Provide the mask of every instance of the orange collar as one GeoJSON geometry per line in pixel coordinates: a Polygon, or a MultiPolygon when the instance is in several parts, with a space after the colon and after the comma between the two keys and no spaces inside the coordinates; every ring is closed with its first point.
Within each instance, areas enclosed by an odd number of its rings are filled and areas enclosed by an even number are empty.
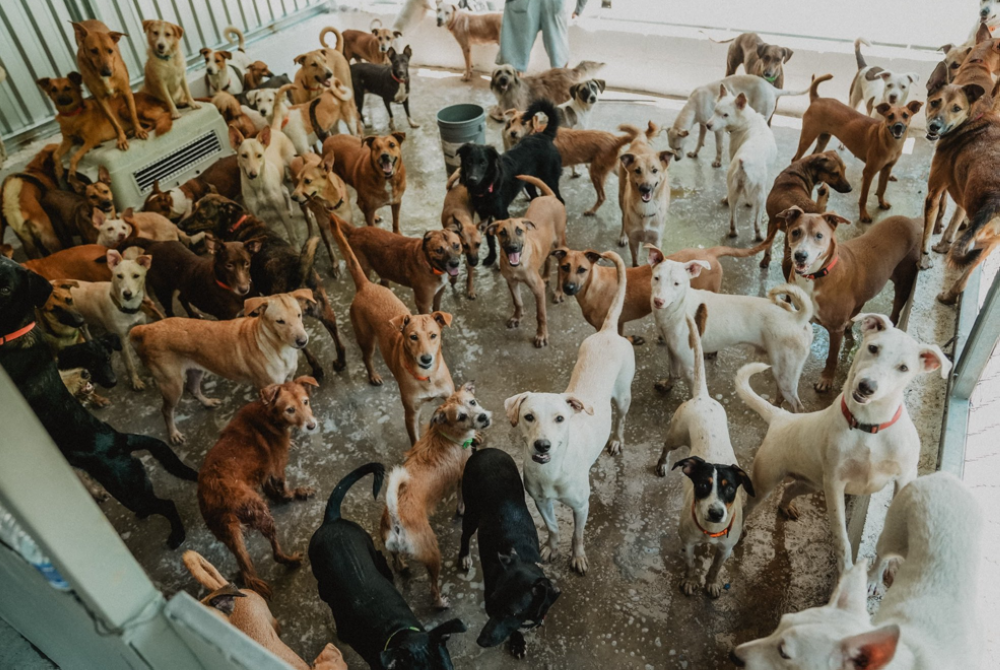
{"type": "Polygon", "coordinates": [[[848,423],[850,429],[856,429],[866,433],[875,434],[892,426],[900,419],[903,409],[902,405],[899,406],[891,420],[881,424],[863,424],[857,421],[853,414],[847,406],[845,397],[841,395],[841,409],[844,416],[848,423]]]}
{"type": "Polygon", "coordinates": [[[987,26],[991,34],[995,32],[997,30],[997,26],[987,26]]]}
{"type": "Polygon", "coordinates": [[[228,232],[232,233],[236,231],[240,227],[244,224],[249,215],[244,214],[229,228],[228,232]]]}
{"type": "Polygon", "coordinates": [[[287,126],[290,120],[290,116],[285,116],[285,117],[282,122],[281,127],[282,130],[287,126]]]}
{"type": "Polygon", "coordinates": [[[430,375],[422,377],[416,374],[412,367],[408,364],[404,357],[403,364],[404,368],[418,381],[424,382],[430,380],[430,375]]]}
{"type": "Polygon", "coordinates": [[[66,118],[70,117],[74,117],[80,114],[84,111],[85,107],[82,103],[78,108],[73,111],[69,112],[59,112],[58,115],[59,116],[66,118]]]}
{"type": "Polygon", "coordinates": [[[31,322],[25,326],[5,336],[0,336],[0,346],[7,344],[27,334],[36,326],[36,322],[31,322]]]}
{"type": "Polygon", "coordinates": [[[730,535],[729,534],[735,521],[736,514],[734,513],[728,527],[721,531],[713,533],[703,528],[698,521],[695,511],[695,502],[692,503],[691,511],[693,520],[696,526],[702,533],[711,538],[717,538],[730,535]]]}
{"type": "Polygon", "coordinates": [[[232,287],[226,284],[220,280],[216,279],[216,284],[223,289],[227,291],[232,291],[232,287]]]}
{"type": "Polygon", "coordinates": [[[837,264],[839,260],[839,256],[835,256],[831,262],[827,265],[815,273],[809,274],[804,274],[798,275],[803,278],[809,280],[826,277],[837,264]]]}

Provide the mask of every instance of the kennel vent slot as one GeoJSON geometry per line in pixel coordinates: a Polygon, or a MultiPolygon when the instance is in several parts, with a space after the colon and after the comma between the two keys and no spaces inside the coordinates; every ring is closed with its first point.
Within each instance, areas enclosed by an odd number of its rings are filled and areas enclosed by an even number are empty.
{"type": "Polygon", "coordinates": [[[134,177],[140,192],[144,193],[151,189],[154,182],[158,180],[165,181],[170,177],[184,171],[190,166],[203,160],[207,157],[221,153],[223,148],[216,133],[209,131],[181,147],[150,164],[134,172],[134,177]]]}

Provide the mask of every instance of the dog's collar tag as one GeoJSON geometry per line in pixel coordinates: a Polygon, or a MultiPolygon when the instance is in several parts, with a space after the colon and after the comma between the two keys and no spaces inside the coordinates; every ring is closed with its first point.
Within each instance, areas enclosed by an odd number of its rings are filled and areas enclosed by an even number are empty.
{"type": "Polygon", "coordinates": [[[239,218],[227,231],[231,233],[236,231],[240,227],[241,227],[248,217],[245,213],[244,215],[239,218]]]}
{"type": "Polygon", "coordinates": [[[13,332],[3,336],[0,336],[0,346],[1,346],[14,341],[27,334],[33,330],[37,323],[33,321],[25,326],[13,332]]]}
{"type": "Polygon", "coordinates": [[[405,631],[418,632],[422,632],[420,628],[412,627],[408,627],[402,628],[392,633],[387,640],[383,649],[383,652],[388,650],[391,642],[395,637],[397,635],[405,631]]]}
{"type": "Polygon", "coordinates": [[[900,419],[903,409],[903,405],[901,404],[890,421],[880,424],[865,424],[859,423],[847,406],[845,397],[841,395],[841,406],[842,412],[849,425],[849,429],[858,429],[859,431],[871,434],[876,434],[892,426],[900,419]]]}
{"type": "Polygon", "coordinates": [[[78,108],[70,112],[59,112],[58,115],[65,118],[77,116],[83,112],[85,107],[82,103],[78,108]]]}
{"type": "Polygon", "coordinates": [[[836,256],[830,263],[815,273],[811,274],[806,274],[800,275],[803,279],[812,280],[825,277],[830,274],[831,270],[835,267],[839,260],[839,256],[836,256]]]}
{"type": "Polygon", "coordinates": [[[695,504],[693,501],[691,511],[693,520],[697,528],[704,534],[709,537],[714,539],[719,537],[728,536],[735,521],[735,513],[733,516],[728,526],[723,530],[719,532],[711,532],[703,528],[698,521],[695,509],[695,504]]]}
{"type": "Polygon", "coordinates": [[[153,54],[155,57],[161,60],[166,61],[170,60],[172,58],[172,54],[162,55],[154,51],[153,54]]]}

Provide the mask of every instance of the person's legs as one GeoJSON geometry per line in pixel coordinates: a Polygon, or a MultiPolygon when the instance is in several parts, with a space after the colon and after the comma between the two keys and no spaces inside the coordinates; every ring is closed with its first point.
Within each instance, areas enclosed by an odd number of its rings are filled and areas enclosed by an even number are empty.
{"type": "Polygon", "coordinates": [[[541,12],[540,22],[545,50],[549,57],[551,67],[556,68],[569,67],[569,51],[567,25],[567,11],[565,5],[565,0],[539,0],[541,12]]]}
{"type": "Polygon", "coordinates": [[[509,0],[505,5],[501,31],[500,48],[497,59],[497,64],[510,64],[519,72],[523,73],[527,71],[531,51],[540,28],[540,16],[543,12],[539,0],[509,0]]]}

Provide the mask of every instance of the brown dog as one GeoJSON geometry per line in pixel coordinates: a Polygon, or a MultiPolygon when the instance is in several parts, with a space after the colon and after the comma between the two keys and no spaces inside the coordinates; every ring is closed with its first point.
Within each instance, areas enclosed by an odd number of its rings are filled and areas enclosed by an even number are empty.
{"type": "Polygon", "coordinates": [[[824,75],[814,79],[810,89],[810,105],[802,119],[802,128],[799,144],[793,162],[799,160],[816,140],[814,153],[823,152],[832,134],[840,139],[854,155],[865,162],[860,199],[860,222],[869,223],[873,220],[867,209],[867,201],[873,179],[878,173],[879,181],[876,193],[880,209],[887,210],[892,206],[883,198],[893,167],[901,155],[911,120],[924,104],[920,101],[911,101],[903,107],[894,107],[882,102],[875,109],[883,117],[882,121],[869,117],[832,98],[819,98],[817,91],[819,83],[832,79],[832,75],[824,75]]]}
{"type": "Polygon", "coordinates": [[[123,97],[128,109],[128,117],[137,138],[146,140],[148,133],[140,124],[135,101],[130,85],[129,73],[118,48],[118,42],[126,34],[110,30],[103,22],[90,19],[72,23],[78,48],[77,63],[83,82],[91,92],[99,107],[116,132],[118,149],[123,150],[128,149],[128,140],[121,124],[111,105],[111,101],[119,96],[123,97]]]}
{"type": "Polygon", "coordinates": [[[377,18],[372,20],[369,32],[358,30],[344,30],[342,34],[343,42],[343,54],[348,63],[352,60],[365,61],[376,64],[389,64],[388,52],[398,38],[402,37],[402,32],[383,27],[381,21],[377,18]]]}
{"type": "Polygon", "coordinates": [[[296,567],[301,564],[302,553],[286,554],[278,542],[274,520],[259,490],[276,503],[307,499],[315,491],[310,487],[288,488],[285,479],[292,429],[308,434],[319,430],[309,402],[309,386],[318,387],[315,378],[304,376],[287,383],[267,385],[260,390],[260,398],[240,409],[222,431],[218,440],[208,452],[198,475],[198,504],[208,529],[235,555],[243,584],[269,599],[272,591],[267,583],[258,577],[243,538],[243,528],[257,530],[270,542],[274,560],[284,565],[296,567]]]}
{"type": "Polygon", "coordinates": [[[397,131],[382,137],[370,136],[361,139],[350,135],[340,134],[327,138],[323,143],[322,151],[324,156],[332,152],[336,158],[333,168],[335,173],[356,190],[358,207],[363,212],[368,226],[376,225],[376,213],[379,208],[389,204],[392,214],[393,232],[400,233],[399,220],[401,200],[406,188],[406,172],[401,151],[401,146],[406,137],[405,133],[397,131]]]}
{"type": "Polygon", "coordinates": [[[177,221],[190,215],[196,203],[207,194],[214,193],[231,200],[241,198],[241,185],[238,158],[235,154],[215,162],[199,176],[195,177],[168,191],[162,191],[157,180],[143,206],[143,211],[156,213],[166,217],[173,221],[177,221]]]}
{"type": "Polygon", "coordinates": [[[805,213],[800,207],[792,207],[778,215],[786,225],[790,257],[782,266],[786,280],[802,288],[811,296],[814,307],[814,320],[827,329],[829,336],[829,350],[826,365],[815,388],[819,392],[829,391],[834,382],[843,335],[852,333],[853,318],[861,312],[867,302],[878,295],[889,280],[894,283],[894,300],[890,320],[895,324],[910,294],[917,272],[920,236],[922,228],[920,220],[896,215],[882,221],[861,235],[840,244],[836,238],[837,226],[851,222],[833,213],[805,213]]]}
{"type": "MultiPolygon", "coordinates": [[[[548,340],[545,286],[549,279],[550,253],[556,246],[566,246],[566,208],[545,183],[534,177],[519,175],[519,179],[535,186],[543,194],[532,200],[523,217],[493,222],[486,230],[487,234],[496,235],[503,253],[500,262],[500,270],[508,285],[514,305],[514,312],[507,322],[507,328],[518,328],[523,314],[523,303],[520,290],[521,283],[528,285],[536,300],[537,329],[533,344],[538,348],[547,346],[548,340]]],[[[561,286],[557,284],[554,294],[554,302],[560,303],[564,300],[561,286]]]]}
{"type": "Polygon", "coordinates": [[[437,27],[446,27],[452,34],[462,50],[465,62],[465,68],[462,80],[469,81],[472,77],[471,46],[475,44],[499,44],[503,14],[499,12],[473,12],[458,8],[454,4],[439,2],[437,10],[437,27]]]}
{"type": "Polygon", "coordinates": [[[55,172],[53,154],[59,145],[51,144],[44,147],[28,164],[22,172],[7,175],[0,187],[0,242],[3,238],[8,225],[13,229],[29,259],[38,259],[64,248],[42,203],[44,193],[58,188],[55,172]]]}
{"type": "Polygon", "coordinates": [[[721,41],[711,40],[717,43],[731,43],[727,55],[726,77],[735,74],[738,67],[742,64],[747,74],[760,76],[779,89],[783,88],[784,79],[783,65],[789,61],[793,54],[791,49],[765,43],[755,32],[744,33],[733,39],[721,41]]]}
{"type": "Polygon", "coordinates": [[[53,189],[45,192],[41,199],[41,204],[47,215],[63,249],[73,247],[78,237],[83,243],[97,243],[98,232],[93,225],[94,217],[99,215],[103,218],[103,211],[94,208],[87,198],[75,192],[53,189]]]}
{"type": "Polygon", "coordinates": [[[200,105],[195,101],[188,84],[185,55],[181,47],[181,40],[185,32],[181,26],[162,20],[142,20],[142,27],[147,39],[147,59],[144,70],[145,77],[143,87],[145,92],[166,103],[173,119],[181,118],[177,108],[178,104],[194,109],[199,109],[200,105]]]}
{"type": "Polygon", "coordinates": [[[105,262],[108,250],[105,246],[93,244],[88,244],[74,247],[56,252],[44,258],[26,261],[23,265],[28,269],[40,275],[49,280],[70,279],[91,282],[111,281],[111,272],[105,262]]]}
{"type": "Polygon", "coordinates": [[[86,198],[93,208],[101,210],[107,217],[116,218],[117,212],[114,202],[114,195],[111,189],[111,178],[107,169],[102,164],[98,169],[98,180],[87,184],[78,179],[70,181],[75,191],[86,198]]]}
{"type": "Polygon", "coordinates": [[[452,314],[436,311],[429,315],[412,315],[404,304],[387,288],[369,280],[343,233],[345,226],[342,222],[334,221],[332,229],[356,288],[356,293],[350,308],[350,315],[356,338],[362,352],[370,383],[377,386],[384,382],[375,370],[373,359],[376,345],[399,386],[407,431],[412,445],[416,443],[419,436],[419,414],[424,405],[444,399],[454,393],[455,387],[442,352],[442,328],[451,325],[452,314]]]}
{"type": "Polygon", "coordinates": [[[244,137],[256,137],[258,131],[252,120],[243,111],[242,107],[236,97],[224,91],[220,91],[211,98],[212,103],[223,117],[227,125],[235,128],[240,131],[244,137]]]}
{"type": "Polygon", "coordinates": [[[42,307],[36,309],[36,318],[41,330],[43,339],[55,355],[63,349],[78,343],[84,340],[81,329],[84,324],[81,316],[74,311],[71,289],[79,287],[77,280],[50,280],[52,287],[52,292],[42,307]]]}
{"type": "Polygon", "coordinates": [[[308,225],[307,236],[313,237],[313,224],[315,220],[331,260],[331,274],[335,277],[339,277],[339,267],[333,249],[328,226],[324,224],[331,212],[350,224],[353,220],[353,210],[348,200],[349,194],[343,181],[333,170],[335,158],[332,152],[322,158],[311,152],[293,159],[289,167],[297,185],[290,197],[299,204],[308,225]]]}
{"type": "MultiPolygon", "coordinates": [[[[766,201],[766,210],[768,217],[768,230],[765,242],[766,250],[759,266],[767,269],[771,260],[772,243],[777,230],[784,230],[784,222],[776,215],[795,205],[807,213],[821,213],[825,211],[829,195],[828,185],[840,193],[850,193],[852,188],[846,177],[846,167],[840,155],[834,149],[821,153],[816,153],[795,161],[778,175],[766,201]],[[820,184],[817,200],[813,201],[812,194],[816,184],[820,184]]],[[[786,241],[784,249],[786,258],[788,246],[786,241]]]]}
{"type": "Polygon", "coordinates": [[[320,33],[319,40],[324,47],[295,57],[294,63],[300,66],[293,80],[295,86],[290,92],[293,104],[302,104],[319,96],[322,91],[328,89],[336,78],[349,90],[353,91],[353,81],[348,61],[344,56],[344,39],[340,31],[333,27],[326,27],[320,33]],[[330,32],[337,37],[336,45],[332,48],[327,45],[325,39],[330,32]]]}
{"type": "MultiPolygon", "coordinates": [[[[474,268],[479,262],[479,253],[482,242],[482,226],[475,223],[476,215],[471,203],[471,197],[466,187],[457,182],[460,176],[458,169],[449,178],[446,185],[447,192],[443,203],[441,219],[443,227],[457,232],[462,241],[462,245],[466,258],[467,279],[466,294],[468,299],[473,300],[477,298],[474,285],[474,268]]],[[[448,277],[453,287],[458,278],[448,277]]]]}

